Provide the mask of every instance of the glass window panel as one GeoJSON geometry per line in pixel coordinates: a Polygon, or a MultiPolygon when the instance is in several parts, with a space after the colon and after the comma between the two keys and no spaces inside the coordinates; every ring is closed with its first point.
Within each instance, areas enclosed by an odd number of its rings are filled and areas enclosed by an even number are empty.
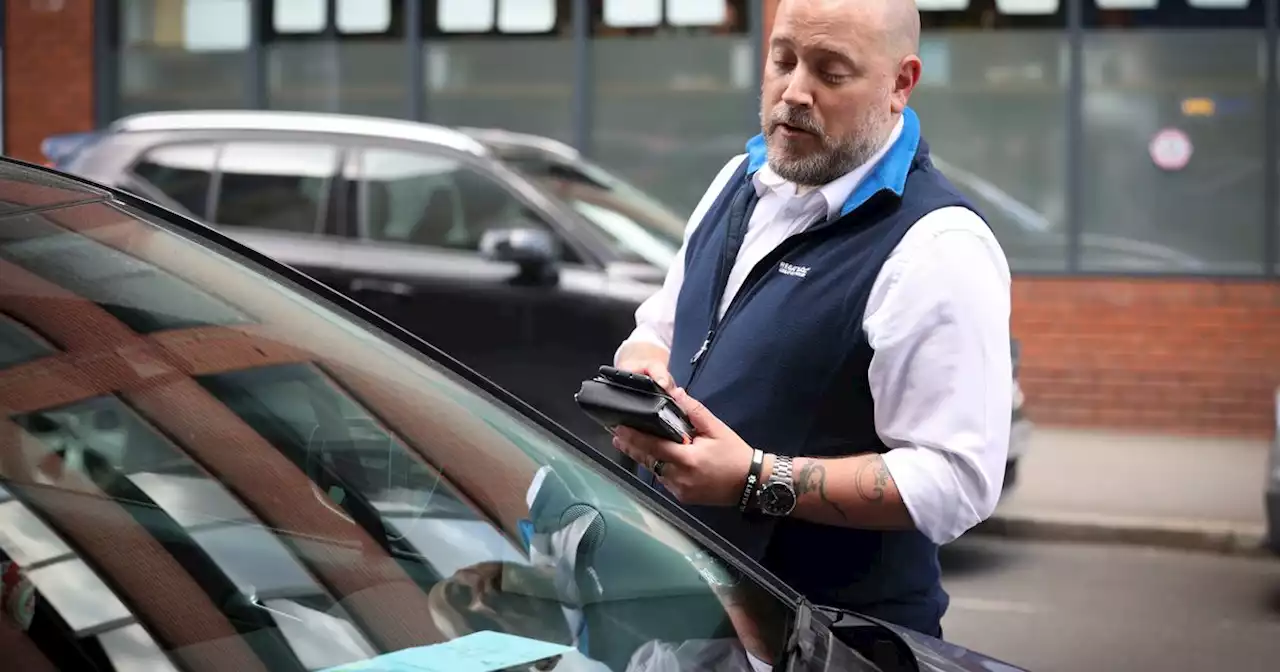
{"type": "Polygon", "coordinates": [[[1094,0],[1083,5],[1083,22],[1086,28],[1104,28],[1116,30],[1125,30],[1160,27],[1165,28],[1183,28],[1191,30],[1217,29],[1235,27],[1249,27],[1259,29],[1263,28],[1265,0],[1094,0]]]}
{"type": "Polygon", "coordinates": [[[1157,7],[1159,0],[1095,0],[1097,7],[1109,10],[1143,10],[1154,9],[1157,7]]]}
{"type": "Polygon", "coordinates": [[[666,0],[666,14],[667,22],[674,26],[713,26],[722,24],[726,21],[728,4],[723,0],[666,0]]]}
{"type": "Polygon", "coordinates": [[[759,132],[759,90],[755,75],[755,42],[746,25],[746,2],[734,0],[723,24],[716,26],[618,30],[610,25],[610,2],[596,0],[592,65],[594,105],[592,136],[593,159],[681,214],[691,212],[712,179],[729,158],[744,151],[745,141],[759,132]]]}
{"type": "Polygon", "coordinates": [[[1029,13],[996,14],[975,5],[956,13],[922,13],[923,34],[919,51],[924,71],[909,103],[919,115],[935,164],[986,218],[1001,243],[1013,271],[1065,271],[1067,267],[1066,182],[1065,133],[1066,87],[1070,65],[1067,55],[1064,12],[1060,3],[1040,5],[1044,12],[1030,13],[1026,0],[1018,0],[1029,13]]]}
{"type": "MultiPolygon", "coordinates": [[[[273,0],[273,19],[272,24],[275,31],[281,33],[309,33],[320,32],[324,30],[327,18],[327,11],[326,0],[273,0]]],[[[376,0],[362,0],[367,4],[376,0]]]]}
{"type": "Polygon", "coordinates": [[[389,0],[345,0],[336,4],[336,36],[328,31],[302,35],[282,33],[265,36],[267,103],[268,109],[327,112],[401,118],[409,112],[410,87],[405,85],[410,66],[404,52],[403,3],[392,4],[389,0]]]}
{"type": "Polygon", "coordinates": [[[204,218],[207,214],[207,205],[218,148],[213,145],[183,144],[160,147],[145,153],[132,168],[133,172],[195,217],[204,218]]]}
{"type": "Polygon", "coordinates": [[[223,150],[219,160],[219,185],[213,220],[219,225],[298,233],[319,233],[328,213],[330,181],[337,169],[338,149],[327,145],[303,143],[230,143],[223,150]]]}
{"type": "Polygon", "coordinates": [[[184,4],[184,16],[183,31],[186,47],[194,51],[232,51],[245,49],[250,42],[248,14],[249,5],[247,0],[187,0],[184,4]]]}
{"type": "Polygon", "coordinates": [[[523,203],[493,178],[455,160],[421,153],[371,149],[364,152],[359,170],[349,176],[358,182],[362,235],[375,240],[462,250],[477,251],[483,234],[493,229],[533,227],[551,232],[551,228],[530,211],[523,203]]]}
{"type": "Polygon", "coordinates": [[[439,0],[437,7],[437,21],[440,30],[444,32],[472,33],[479,32],[487,32],[493,29],[495,18],[495,0],[439,0]]]}
{"type": "Polygon", "coordinates": [[[392,22],[391,0],[338,0],[336,15],[336,24],[339,31],[350,34],[361,33],[381,33],[390,29],[392,22]]]}
{"type": "Polygon", "coordinates": [[[500,32],[507,33],[546,33],[556,26],[556,8],[554,0],[500,0],[498,7],[497,25],[500,32]]]}
{"type": "MultiPolygon", "coordinates": [[[[445,3],[441,2],[439,12],[424,17],[424,34],[428,36],[424,49],[424,96],[429,122],[450,125],[501,129],[544,136],[563,141],[571,141],[573,134],[572,98],[576,65],[572,37],[571,0],[555,0],[554,22],[542,22],[542,29],[534,33],[532,24],[518,34],[496,32],[497,18],[492,1],[456,0],[477,18],[466,23],[445,17],[445,3]]],[[[498,5],[505,12],[514,12],[505,2],[498,5]]]]}
{"type": "Polygon", "coordinates": [[[1203,29],[1180,31],[1092,31],[1086,35],[1084,55],[1085,74],[1082,266],[1088,270],[1242,273],[1258,272],[1262,268],[1263,198],[1264,81],[1258,57],[1264,39],[1262,30],[1203,29]]]}
{"type": "Polygon", "coordinates": [[[922,12],[957,11],[963,10],[969,5],[969,0],[917,0],[917,8],[922,12]]]}
{"type": "Polygon", "coordinates": [[[996,0],[997,9],[1002,13],[1013,15],[1027,15],[1054,14],[1058,9],[1060,0],[996,0]]]}
{"type": "Polygon", "coordinates": [[[609,26],[622,28],[641,27],[654,27],[662,23],[662,0],[604,0],[604,23],[609,26]]]}
{"type": "Polygon", "coordinates": [[[118,7],[118,70],[116,98],[118,116],[155,110],[241,108],[248,104],[244,82],[250,23],[250,0],[119,0],[118,7]]]}

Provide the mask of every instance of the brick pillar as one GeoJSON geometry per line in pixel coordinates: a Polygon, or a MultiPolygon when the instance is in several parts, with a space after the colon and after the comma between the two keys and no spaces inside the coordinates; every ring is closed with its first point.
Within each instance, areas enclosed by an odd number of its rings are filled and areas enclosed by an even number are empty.
{"type": "Polygon", "coordinates": [[[94,31],[93,26],[94,0],[6,0],[6,19],[4,53],[5,154],[28,161],[42,162],[39,144],[46,136],[58,133],[92,130],[94,123],[94,31]]]}

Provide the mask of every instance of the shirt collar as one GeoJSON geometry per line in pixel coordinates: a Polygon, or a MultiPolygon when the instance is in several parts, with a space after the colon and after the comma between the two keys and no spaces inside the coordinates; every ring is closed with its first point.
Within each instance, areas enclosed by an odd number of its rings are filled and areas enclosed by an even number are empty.
{"type": "MultiPolygon", "coordinates": [[[[900,117],[887,140],[870,159],[853,170],[820,187],[815,191],[820,194],[826,206],[826,215],[828,220],[838,217],[842,207],[857,187],[894,144],[901,134],[904,126],[904,120],[900,117]]],[[[753,175],[753,182],[758,196],[763,196],[766,192],[771,191],[785,198],[794,198],[797,194],[797,185],[784,179],[775,172],[770,165],[766,164],[753,175]]],[[[805,197],[811,196],[813,192],[808,192],[805,197]]]]}

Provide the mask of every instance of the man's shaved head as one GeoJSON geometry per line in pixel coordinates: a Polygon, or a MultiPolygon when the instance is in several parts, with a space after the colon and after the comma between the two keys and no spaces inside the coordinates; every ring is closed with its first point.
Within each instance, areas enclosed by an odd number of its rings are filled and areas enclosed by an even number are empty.
{"type": "Polygon", "coordinates": [[[780,0],[769,45],[769,60],[762,89],[762,129],[768,141],[770,166],[784,178],[808,187],[824,184],[864,163],[884,144],[920,75],[920,62],[917,55],[920,30],[919,13],[913,0],[780,0]]]}

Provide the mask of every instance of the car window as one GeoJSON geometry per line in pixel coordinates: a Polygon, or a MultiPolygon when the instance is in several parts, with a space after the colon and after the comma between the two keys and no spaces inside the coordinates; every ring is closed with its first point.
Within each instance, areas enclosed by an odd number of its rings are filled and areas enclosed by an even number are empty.
{"type": "Polygon", "coordinates": [[[320,233],[329,214],[329,197],[332,181],[336,173],[339,152],[336,147],[315,143],[254,142],[234,142],[224,145],[218,160],[218,182],[213,221],[222,226],[245,227],[303,234],[320,233]]]}
{"type": "MultiPolygon", "coordinates": [[[[0,638],[0,654],[16,669],[322,670],[374,659],[429,665],[435,646],[487,631],[560,656],[543,670],[751,670],[751,655],[770,661],[780,649],[793,610],[772,591],[739,573],[701,537],[672,521],[631,482],[615,476],[509,406],[363,320],[230,249],[105,200],[0,219],[0,310],[13,324],[0,327],[0,539],[0,566],[18,607],[0,625],[18,634],[0,638]],[[152,286],[139,295],[168,296],[198,288],[245,319],[209,320],[148,331],[112,302],[130,282],[152,286]],[[11,251],[59,246],[75,253],[47,255],[39,265],[11,251]],[[130,277],[118,273],[122,257],[152,271],[130,277]]],[[[500,659],[494,669],[532,661],[500,659]]]]}
{"type": "Polygon", "coordinates": [[[596,227],[595,231],[620,260],[647,264],[666,270],[681,247],[686,222],[659,201],[596,165],[583,161],[571,162],[556,156],[512,150],[503,160],[526,175],[541,187],[554,193],[596,227]]]}
{"type": "Polygon", "coordinates": [[[132,172],[186,210],[188,214],[198,218],[206,218],[208,197],[217,154],[217,146],[210,144],[193,144],[163,145],[148,151],[133,165],[132,172]]]}
{"type": "Polygon", "coordinates": [[[478,252],[481,239],[487,231],[509,228],[533,228],[555,233],[543,219],[493,178],[461,161],[445,156],[370,147],[348,166],[348,177],[357,184],[357,199],[364,237],[374,240],[478,252]]]}

